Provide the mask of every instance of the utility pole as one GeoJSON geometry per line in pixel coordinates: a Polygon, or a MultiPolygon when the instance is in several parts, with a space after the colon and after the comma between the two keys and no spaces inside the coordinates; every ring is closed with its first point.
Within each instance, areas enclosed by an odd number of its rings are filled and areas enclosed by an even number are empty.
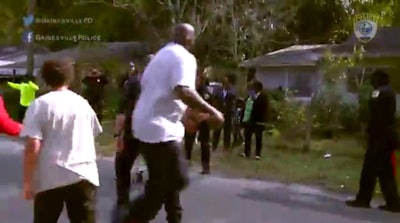
{"type": "MultiPolygon", "coordinates": [[[[25,28],[27,33],[32,33],[31,36],[30,41],[27,41],[26,46],[27,60],[26,75],[33,75],[34,71],[34,37],[35,35],[33,31],[34,22],[32,22],[27,26],[25,28]]],[[[28,5],[27,16],[34,16],[35,7],[36,3],[36,0],[28,0],[28,5]]]]}

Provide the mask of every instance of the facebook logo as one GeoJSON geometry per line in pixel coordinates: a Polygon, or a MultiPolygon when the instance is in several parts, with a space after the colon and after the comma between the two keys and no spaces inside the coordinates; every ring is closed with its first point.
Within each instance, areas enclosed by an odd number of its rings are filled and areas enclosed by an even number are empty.
{"type": "Polygon", "coordinates": [[[22,41],[25,43],[29,43],[33,42],[34,35],[32,31],[28,30],[26,32],[25,30],[22,36],[22,41]]]}

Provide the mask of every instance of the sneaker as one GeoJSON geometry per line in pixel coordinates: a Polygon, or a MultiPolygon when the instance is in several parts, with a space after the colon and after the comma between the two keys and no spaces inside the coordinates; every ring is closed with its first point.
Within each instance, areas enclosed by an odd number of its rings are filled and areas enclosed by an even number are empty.
{"type": "Polygon", "coordinates": [[[384,205],[380,205],[382,206],[377,207],[381,210],[390,212],[399,213],[400,213],[400,205],[392,206],[384,205]]]}
{"type": "Polygon", "coordinates": [[[369,203],[365,203],[358,200],[348,200],[350,201],[346,201],[345,204],[350,207],[361,208],[370,208],[370,204],[369,203]]]}
{"type": "Polygon", "coordinates": [[[210,170],[208,169],[202,169],[204,170],[200,171],[200,174],[203,175],[209,175],[210,174],[210,170]]]}
{"type": "Polygon", "coordinates": [[[255,156],[255,158],[253,159],[257,160],[261,160],[261,156],[255,156]]]}
{"type": "Polygon", "coordinates": [[[245,158],[249,158],[250,157],[245,154],[245,153],[241,153],[241,157],[245,158]]]}

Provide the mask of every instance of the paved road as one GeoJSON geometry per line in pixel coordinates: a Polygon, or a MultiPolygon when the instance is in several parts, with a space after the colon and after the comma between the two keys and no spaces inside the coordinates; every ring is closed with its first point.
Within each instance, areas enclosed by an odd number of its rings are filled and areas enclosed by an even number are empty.
{"type": "MultiPolygon", "coordinates": [[[[183,201],[185,208],[183,223],[304,223],[391,223],[399,222],[400,215],[392,214],[374,210],[367,210],[349,209],[343,205],[344,196],[327,194],[317,189],[296,185],[287,185],[239,179],[229,179],[213,176],[205,177],[193,174],[192,186],[183,194],[183,201]]],[[[32,216],[32,203],[21,199],[20,192],[22,165],[21,144],[0,137],[0,216],[1,222],[10,223],[18,223],[31,222],[32,216]]],[[[113,176],[113,167],[112,160],[102,159],[99,163],[102,185],[99,192],[98,213],[98,223],[108,223],[110,210],[115,197],[113,176]]],[[[165,222],[165,216],[162,210],[154,223],[160,223],[165,222]]],[[[59,222],[68,223],[64,215],[59,222]]]]}

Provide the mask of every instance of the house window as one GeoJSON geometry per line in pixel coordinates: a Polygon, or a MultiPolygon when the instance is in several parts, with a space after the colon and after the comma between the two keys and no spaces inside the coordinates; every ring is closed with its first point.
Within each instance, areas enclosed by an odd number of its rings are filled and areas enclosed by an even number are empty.
{"type": "Polygon", "coordinates": [[[312,95],[313,91],[312,87],[312,83],[315,79],[313,78],[313,74],[305,73],[293,73],[288,75],[288,86],[290,91],[292,91],[295,97],[309,97],[312,95]]]}

